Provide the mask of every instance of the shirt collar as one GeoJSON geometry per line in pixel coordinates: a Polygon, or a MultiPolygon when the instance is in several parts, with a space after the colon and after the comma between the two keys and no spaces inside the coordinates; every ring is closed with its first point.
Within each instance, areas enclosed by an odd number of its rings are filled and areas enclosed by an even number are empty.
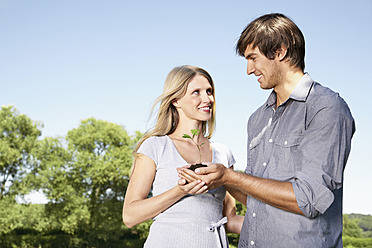
{"type": "MultiPolygon", "coordinates": [[[[291,99],[293,99],[299,101],[305,101],[308,95],[313,84],[313,80],[312,79],[308,73],[305,73],[303,77],[300,79],[295,88],[289,97],[291,99]]],[[[276,92],[273,90],[268,98],[266,102],[266,107],[273,106],[271,105],[276,104],[277,96],[276,97],[276,92]]]]}
{"type": "Polygon", "coordinates": [[[300,101],[305,101],[308,95],[313,84],[313,80],[312,79],[308,73],[305,73],[303,77],[301,78],[293,91],[289,97],[289,98],[300,101]]]}

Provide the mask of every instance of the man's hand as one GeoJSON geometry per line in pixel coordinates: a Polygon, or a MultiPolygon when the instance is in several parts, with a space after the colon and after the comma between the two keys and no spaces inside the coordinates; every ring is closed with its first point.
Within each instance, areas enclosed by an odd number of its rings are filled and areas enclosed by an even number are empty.
{"type": "Polygon", "coordinates": [[[196,180],[200,180],[204,182],[205,182],[209,189],[213,189],[225,184],[228,171],[228,170],[223,164],[203,163],[209,165],[206,167],[197,168],[194,173],[193,171],[188,169],[189,166],[185,166],[177,169],[178,172],[180,177],[184,179],[188,182],[192,182],[196,180]]]}

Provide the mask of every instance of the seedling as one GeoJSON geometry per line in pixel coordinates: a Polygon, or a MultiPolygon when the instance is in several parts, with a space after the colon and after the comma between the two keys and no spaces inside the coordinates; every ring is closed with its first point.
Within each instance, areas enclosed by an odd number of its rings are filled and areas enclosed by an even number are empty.
{"type": "Polygon", "coordinates": [[[199,144],[194,141],[194,137],[199,135],[200,131],[198,128],[194,128],[196,129],[191,129],[192,136],[191,136],[187,134],[183,134],[183,136],[181,137],[191,139],[192,141],[196,146],[199,152],[199,162],[198,164],[194,164],[189,167],[189,169],[194,170],[197,168],[202,167],[206,167],[206,165],[203,165],[201,161],[201,146],[205,144],[206,143],[203,143],[199,144]]]}

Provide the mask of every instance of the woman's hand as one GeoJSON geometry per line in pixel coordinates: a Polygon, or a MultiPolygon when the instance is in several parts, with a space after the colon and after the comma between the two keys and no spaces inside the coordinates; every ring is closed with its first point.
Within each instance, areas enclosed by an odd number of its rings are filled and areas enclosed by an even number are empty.
{"type": "Polygon", "coordinates": [[[181,179],[185,179],[187,182],[188,183],[195,182],[193,181],[200,180],[201,182],[201,177],[193,171],[189,169],[190,165],[185,165],[185,166],[178,168],[177,169],[178,174],[179,172],[179,176],[181,179]]]}
{"type": "Polygon", "coordinates": [[[178,185],[179,189],[184,193],[182,194],[199,194],[206,193],[208,190],[208,188],[203,181],[199,180],[195,180],[189,183],[184,179],[183,178],[178,181],[178,185]]]}
{"type": "Polygon", "coordinates": [[[207,167],[205,167],[197,168],[194,173],[194,171],[188,169],[188,166],[184,166],[180,168],[177,168],[178,174],[179,172],[179,177],[184,179],[188,182],[192,182],[196,180],[200,180],[204,182],[205,182],[209,189],[213,189],[225,184],[225,179],[226,175],[229,171],[229,169],[227,168],[222,164],[209,163],[205,162],[206,165],[207,163],[207,167]]]}

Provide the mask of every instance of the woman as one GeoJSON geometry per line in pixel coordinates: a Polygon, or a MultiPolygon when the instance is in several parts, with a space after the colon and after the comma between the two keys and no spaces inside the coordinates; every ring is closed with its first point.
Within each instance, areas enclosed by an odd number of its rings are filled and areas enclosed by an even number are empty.
{"type": "Polygon", "coordinates": [[[193,164],[199,161],[199,155],[202,161],[206,161],[225,164],[232,168],[235,161],[229,149],[225,146],[210,141],[215,125],[215,103],[214,84],[210,75],[203,69],[192,66],[181,66],[173,69],[168,75],[165,82],[163,93],[155,102],[152,109],[160,102],[160,105],[155,126],[152,130],[148,131],[138,143],[133,153],[135,160],[131,177],[126,193],[123,210],[123,222],[130,228],[153,217],[154,221],[150,228],[150,232],[144,247],[194,247],[228,247],[224,223],[228,232],[240,233],[243,220],[242,216],[237,216],[235,210],[235,200],[222,186],[216,189],[208,191],[207,187],[199,180],[189,183],[183,179],[179,179],[176,168],[185,164],[193,164]],[[195,136],[193,141],[181,137],[185,134],[190,134],[190,129],[200,129],[199,134],[195,136]],[[200,145],[200,155],[194,142],[200,145]],[[153,197],[147,198],[151,188],[153,197]]]}

